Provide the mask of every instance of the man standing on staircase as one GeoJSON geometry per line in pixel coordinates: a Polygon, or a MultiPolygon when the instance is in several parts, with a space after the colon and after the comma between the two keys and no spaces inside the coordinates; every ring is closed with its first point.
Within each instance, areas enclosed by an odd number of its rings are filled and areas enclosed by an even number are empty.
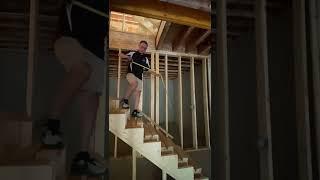
{"type": "Polygon", "coordinates": [[[153,71],[148,71],[148,67],[149,69],[150,67],[149,61],[145,53],[149,44],[145,41],[141,41],[138,45],[138,50],[129,52],[129,53],[125,55],[126,54],[121,53],[118,55],[122,58],[125,58],[129,60],[128,70],[127,73],[126,78],[128,82],[128,87],[125,94],[124,98],[122,98],[120,102],[122,108],[129,108],[129,103],[128,99],[132,94],[133,93],[135,100],[134,109],[132,112],[132,116],[135,117],[143,117],[142,112],[141,114],[142,109],[139,109],[140,98],[142,89],[143,77],[143,72],[146,71],[153,73],[153,71]],[[136,64],[140,64],[142,66],[140,66],[136,64]]]}
{"type": "MultiPolygon", "coordinates": [[[[74,158],[71,167],[71,174],[80,175],[99,175],[104,174],[106,170],[105,165],[92,157],[89,152],[94,151],[89,147],[91,135],[94,131],[95,123],[99,101],[99,97],[102,93],[104,84],[105,72],[106,65],[104,60],[105,52],[105,38],[108,32],[108,24],[105,18],[71,3],[70,0],[64,0],[61,4],[61,12],[60,22],[57,39],[54,44],[54,51],[57,58],[64,66],[66,72],[63,80],[57,92],[48,115],[41,139],[43,146],[49,148],[64,148],[61,132],[60,125],[61,116],[74,97],[77,96],[80,108],[79,113],[79,122],[81,126],[81,148],[74,158]]],[[[97,0],[93,1],[83,0],[77,0],[86,5],[108,14],[108,0],[97,0]]]]}

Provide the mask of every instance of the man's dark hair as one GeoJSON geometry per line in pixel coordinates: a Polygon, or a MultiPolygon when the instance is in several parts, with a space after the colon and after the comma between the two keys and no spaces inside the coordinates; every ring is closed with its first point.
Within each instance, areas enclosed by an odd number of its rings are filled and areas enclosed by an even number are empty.
{"type": "Polygon", "coordinates": [[[142,42],[141,40],[139,44],[143,43],[147,45],[148,47],[148,43],[144,40],[142,40],[142,42]]]}

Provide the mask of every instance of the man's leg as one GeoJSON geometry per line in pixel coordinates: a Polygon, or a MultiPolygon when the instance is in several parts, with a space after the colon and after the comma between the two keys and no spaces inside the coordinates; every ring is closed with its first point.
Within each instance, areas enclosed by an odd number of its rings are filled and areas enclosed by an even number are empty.
{"type": "Polygon", "coordinates": [[[137,85],[138,83],[136,90],[135,88],[134,96],[135,100],[134,111],[132,113],[133,116],[136,117],[141,117],[143,116],[141,112],[142,110],[143,109],[139,109],[140,99],[142,88],[142,80],[141,80],[137,78],[136,79],[137,85]]]}
{"type": "Polygon", "coordinates": [[[96,93],[92,93],[84,91],[81,91],[79,94],[80,117],[81,129],[81,151],[93,152],[93,149],[90,149],[90,143],[91,135],[92,137],[94,131],[97,114],[98,107],[99,103],[99,97],[96,93]]]}
{"type": "Polygon", "coordinates": [[[128,81],[128,86],[124,99],[128,99],[131,95],[134,90],[136,89],[137,85],[138,85],[136,81],[130,81],[132,82],[128,81]]]}
{"type": "Polygon", "coordinates": [[[139,111],[141,111],[141,109],[139,109],[140,98],[141,94],[141,90],[137,90],[139,89],[136,90],[134,96],[135,94],[135,109],[139,111]]]}
{"type": "Polygon", "coordinates": [[[97,93],[93,93],[88,91],[81,91],[78,97],[80,109],[80,114],[81,136],[81,145],[80,150],[75,156],[72,163],[71,168],[71,173],[75,175],[101,175],[105,173],[106,167],[104,163],[92,157],[92,153],[94,153],[93,147],[90,147],[90,140],[94,132],[97,113],[98,108],[99,104],[99,97],[97,93]]]}
{"type": "Polygon", "coordinates": [[[60,119],[62,114],[66,108],[67,104],[70,102],[73,97],[79,90],[83,83],[87,81],[91,73],[91,69],[89,65],[85,63],[75,63],[66,74],[62,82],[54,99],[53,100],[53,104],[51,110],[49,111],[47,124],[41,138],[41,140],[44,146],[50,148],[62,148],[63,146],[60,127],[60,119]]]}
{"type": "Polygon", "coordinates": [[[85,83],[89,78],[91,73],[91,69],[89,65],[85,63],[75,63],[71,68],[69,72],[67,72],[63,80],[53,101],[53,104],[49,113],[49,117],[54,118],[60,118],[61,115],[66,108],[67,104],[70,102],[74,95],[78,92],[84,82],[85,83]]]}
{"type": "Polygon", "coordinates": [[[138,84],[136,80],[135,81],[135,76],[132,74],[128,73],[126,77],[127,81],[128,81],[128,85],[125,96],[124,97],[120,102],[120,103],[123,109],[124,108],[129,108],[129,104],[128,100],[131,95],[136,88],[137,88],[138,84]]]}
{"type": "Polygon", "coordinates": [[[99,95],[103,94],[104,88],[104,81],[106,77],[105,67],[105,62],[97,57],[88,50],[84,49],[82,55],[83,53],[83,61],[88,63],[91,67],[92,71],[88,80],[82,85],[80,90],[77,95],[79,104],[79,121],[81,128],[81,134],[80,138],[81,146],[78,152],[73,159],[71,167],[71,173],[75,175],[101,175],[105,173],[106,166],[101,162],[94,158],[91,153],[94,153],[94,149],[91,145],[90,141],[95,129],[95,125],[99,103],[99,95]]]}

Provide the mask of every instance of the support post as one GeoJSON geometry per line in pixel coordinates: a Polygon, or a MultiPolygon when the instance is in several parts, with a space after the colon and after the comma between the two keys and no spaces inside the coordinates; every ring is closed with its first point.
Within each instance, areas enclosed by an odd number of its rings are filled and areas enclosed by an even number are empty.
{"type": "Polygon", "coordinates": [[[136,180],[136,158],[137,154],[136,150],[132,149],[132,180],[136,180]]]}
{"type": "Polygon", "coordinates": [[[168,121],[168,92],[169,94],[168,85],[168,56],[166,53],[165,58],[165,86],[167,90],[167,93],[165,93],[165,121],[166,127],[165,127],[167,132],[169,132],[168,121]]]}
{"type": "Polygon", "coordinates": [[[213,126],[214,138],[215,136],[214,145],[215,147],[214,160],[215,158],[214,165],[215,168],[213,174],[215,175],[214,179],[225,180],[230,180],[230,156],[229,123],[229,101],[228,78],[228,68],[227,45],[227,27],[226,4],[226,0],[216,0],[217,14],[217,57],[215,71],[217,78],[216,78],[215,86],[217,89],[215,96],[217,104],[214,108],[215,108],[215,120],[213,126]]]}
{"type": "Polygon", "coordinates": [[[209,116],[212,117],[213,117],[212,114],[212,105],[211,101],[212,103],[211,88],[211,81],[212,83],[211,74],[211,53],[209,57],[208,56],[207,66],[208,74],[207,72],[208,82],[207,80],[209,87],[208,86],[209,94],[209,108],[210,106],[209,111],[209,116]]]}
{"type": "MultiPolygon", "coordinates": [[[[119,55],[118,59],[118,68],[117,83],[117,98],[120,99],[120,92],[121,76],[121,63],[122,59],[119,55]]],[[[114,158],[117,158],[117,147],[118,143],[117,139],[118,139],[116,135],[115,134],[115,138],[114,141],[115,139],[114,150],[114,158]]],[[[119,50],[119,54],[122,52],[120,47],[119,50]]]]}
{"type": "MultiPolygon", "coordinates": [[[[150,118],[153,120],[155,120],[154,112],[155,108],[154,104],[155,94],[154,87],[155,89],[154,79],[154,75],[150,74],[150,99],[151,97],[150,102],[150,118]]],[[[151,54],[151,59],[150,66],[151,70],[154,70],[155,59],[154,56],[155,55],[153,51],[151,54]]]]}
{"type": "Polygon", "coordinates": [[[272,147],[272,141],[271,128],[269,92],[268,58],[267,41],[266,3],[266,0],[256,0],[256,4],[255,8],[256,14],[255,26],[256,32],[256,60],[257,94],[258,121],[259,146],[260,166],[260,180],[273,180],[273,170],[272,147]]]}
{"type": "Polygon", "coordinates": [[[118,139],[116,135],[115,134],[115,138],[114,149],[114,158],[117,158],[117,146],[118,144],[117,139],[118,139]]]}
{"type": "MultiPolygon", "coordinates": [[[[156,100],[155,99],[156,111],[155,109],[156,113],[155,121],[158,125],[160,120],[159,117],[159,109],[160,111],[159,103],[160,105],[159,100],[159,93],[160,89],[159,82],[159,76],[156,76],[155,92],[155,96],[156,100]]],[[[156,68],[156,72],[159,73],[159,54],[160,53],[156,52],[156,64],[155,62],[156,68]]]]}
{"type": "Polygon", "coordinates": [[[38,21],[39,15],[39,0],[30,0],[30,10],[29,27],[29,31],[28,52],[28,58],[27,75],[27,79],[26,100],[26,110],[29,117],[31,117],[32,113],[33,99],[34,76],[34,66],[38,56],[38,35],[39,25],[38,21]]]}
{"type": "Polygon", "coordinates": [[[162,180],[167,180],[167,174],[163,169],[162,172],[162,180]]]}
{"type": "Polygon", "coordinates": [[[181,146],[182,150],[184,146],[183,139],[183,112],[182,95],[183,97],[182,88],[182,69],[181,60],[181,56],[179,56],[178,59],[178,89],[179,93],[178,94],[179,100],[178,105],[179,105],[178,109],[179,115],[179,121],[180,135],[181,146]]]}
{"type": "Polygon", "coordinates": [[[207,59],[203,59],[202,64],[202,71],[203,89],[203,103],[204,115],[205,133],[206,143],[206,147],[210,148],[210,131],[209,114],[208,97],[208,88],[207,81],[208,83],[207,72],[207,59]]]}
{"type": "Polygon", "coordinates": [[[194,57],[191,57],[190,66],[190,80],[191,88],[190,86],[191,98],[191,102],[192,120],[192,127],[193,143],[193,147],[196,149],[198,149],[197,130],[197,126],[196,109],[196,100],[195,85],[194,68],[194,57]]]}
{"type": "Polygon", "coordinates": [[[309,1],[310,17],[310,28],[311,32],[310,34],[311,38],[310,39],[312,55],[313,80],[314,112],[314,118],[316,134],[317,149],[318,167],[318,172],[320,172],[320,118],[320,65],[319,61],[320,53],[319,55],[320,45],[320,41],[318,33],[320,29],[320,25],[317,23],[320,23],[320,19],[319,15],[320,15],[319,9],[320,11],[320,6],[316,6],[320,4],[320,2],[317,3],[317,0],[311,0],[309,1]]]}
{"type": "MultiPolygon", "coordinates": [[[[121,63],[122,59],[119,55],[118,60],[118,68],[117,83],[117,92],[116,90],[117,94],[117,97],[119,100],[120,96],[120,91],[121,77],[121,63]]],[[[119,47],[119,54],[121,53],[121,49],[119,47]]]]}
{"type": "Polygon", "coordinates": [[[293,15],[294,47],[295,51],[294,58],[295,80],[296,106],[296,116],[298,140],[298,148],[299,180],[312,180],[312,171],[311,148],[310,128],[309,113],[308,91],[307,70],[307,56],[306,33],[305,10],[305,0],[293,0],[293,15]]]}
{"type": "Polygon", "coordinates": [[[143,111],[143,93],[144,89],[143,91],[144,84],[142,80],[142,90],[141,91],[139,103],[138,107],[140,111],[143,111]]]}

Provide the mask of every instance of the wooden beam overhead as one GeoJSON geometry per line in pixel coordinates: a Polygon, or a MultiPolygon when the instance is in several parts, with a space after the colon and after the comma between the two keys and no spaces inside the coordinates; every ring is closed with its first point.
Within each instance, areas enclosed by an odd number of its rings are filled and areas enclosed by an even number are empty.
{"type": "Polygon", "coordinates": [[[211,34],[211,30],[208,30],[206,31],[202,34],[201,34],[197,40],[195,42],[195,46],[197,46],[202,42],[211,34]]]}
{"type": "Polygon", "coordinates": [[[137,0],[133,1],[125,0],[111,0],[110,4],[111,6],[111,10],[114,11],[130,14],[142,16],[152,18],[168,21],[175,23],[189,26],[193,26],[205,29],[210,29],[211,25],[211,20],[210,13],[190,8],[164,2],[161,2],[157,0],[137,0]]]}
{"type": "Polygon", "coordinates": [[[160,27],[158,33],[156,37],[156,49],[158,49],[162,48],[162,46],[171,26],[171,23],[170,22],[162,21],[160,25],[160,27]]]}
{"type": "Polygon", "coordinates": [[[211,45],[209,41],[207,41],[197,46],[198,54],[204,54],[208,53],[211,47],[211,45]]]}
{"type": "Polygon", "coordinates": [[[196,0],[198,1],[192,0],[161,0],[159,1],[166,2],[179,5],[187,7],[192,7],[192,8],[208,12],[212,11],[211,10],[211,1],[209,0],[196,0]]]}
{"type": "Polygon", "coordinates": [[[180,36],[177,36],[174,40],[172,46],[173,51],[175,51],[184,44],[186,43],[187,39],[191,33],[192,33],[195,28],[196,27],[190,26],[192,27],[188,27],[184,28],[180,34],[180,36]]]}

